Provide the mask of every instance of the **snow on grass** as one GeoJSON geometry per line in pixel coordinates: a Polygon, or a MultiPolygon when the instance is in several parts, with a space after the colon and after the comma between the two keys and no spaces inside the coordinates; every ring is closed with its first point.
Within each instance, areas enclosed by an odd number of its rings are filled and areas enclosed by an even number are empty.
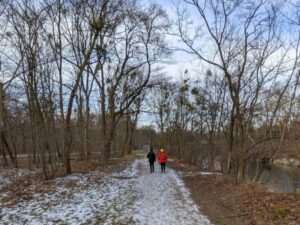
{"type": "Polygon", "coordinates": [[[0,190],[2,189],[7,185],[11,184],[12,182],[13,177],[11,176],[9,176],[2,171],[1,170],[0,177],[0,190]]]}
{"type": "Polygon", "coordinates": [[[25,169],[1,169],[0,172],[0,190],[9,185],[10,185],[19,178],[23,176],[32,174],[33,172],[29,170],[25,169]]]}
{"type": "Polygon", "coordinates": [[[126,224],[130,223],[132,215],[130,213],[135,196],[135,192],[133,191],[134,179],[136,175],[136,168],[137,164],[135,161],[130,167],[118,173],[115,173],[110,176],[100,172],[92,172],[88,174],[76,174],[63,178],[59,178],[54,181],[58,187],[53,193],[40,194],[36,193],[31,201],[24,201],[11,208],[3,208],[0,214],[0,224],[36,224],[103,224],[126,224]],[[126,177],[126,179],[121,179],[118,177],[126,177]],[[68,187],[71,183],[71,187],[68,187]]]}

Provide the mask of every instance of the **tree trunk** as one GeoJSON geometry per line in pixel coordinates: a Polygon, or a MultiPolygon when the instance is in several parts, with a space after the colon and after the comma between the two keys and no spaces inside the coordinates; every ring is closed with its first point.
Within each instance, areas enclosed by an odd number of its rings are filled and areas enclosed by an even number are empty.
{"type": "Polygon", "coordinates": [[[7,162],[6,158],[5,149],[6,149],[12,163],[15,165],[16,161],[15,163],[16,158],[15,158],[13,153],[10,148],[10,147],[6,138],[5,131],[5,113],[4,98],[4,94],[3,85],[4,84],[0,83],[0,131],[2,146],[3,146],[2,151],[3,151],[2,153],[4,161],[7,162]]]}
{"type": "Polygon", "coordinates": [[[91,154],[91,152],[89,144],[89,131],[90,117],[90,113],[89,102],[87,98],[86,100],[86,113],[85,126],[85,130],[84,135],[85,133],[84,144],[84,149],[87,160],[90,160],[91,154]]]}

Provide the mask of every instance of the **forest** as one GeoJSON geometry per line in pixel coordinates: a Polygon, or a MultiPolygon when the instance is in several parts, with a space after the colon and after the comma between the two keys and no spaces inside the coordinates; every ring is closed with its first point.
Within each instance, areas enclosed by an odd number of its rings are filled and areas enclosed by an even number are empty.
{"type": "Polygon", "coordinates": [[[0,0],[0,224],[8,225],[39,224],[57,224],[180,225],[239,225],[300,224],[300,0],[0,0]]]}
{"type": "Polygon", "coordinates": [[[157,149],[163,147],[174,157],[210,170],[219,170],[234,176],[237,182],[248,178],[247,171],[250,165],[255,167],[250,179],[254,181],[258,179],[262,171],[269,168],[275,159],[289,155],[299,167],[299,125],[300,101],[299,97],[300,59],[300,1],[262,0],[185,0],[172,5],[173,9],[166,9],[163,2],[128,0],[0,0],[0,57],[1,61],[0,74],[0,150],[2,167],[29,168],[40,168],[45,179],[52,179],[58,170],[64,170],[66,174],[72,173],[72,164],[77,160],[107,166],[110,159],[125,156],[145,145],[152,145],[157,149]],[[165,67],[177,61],[189,59],[193,62],[193,68],[166,72],[165,67]],[[140,120],[147,121],[141,126],[140,120]]]}

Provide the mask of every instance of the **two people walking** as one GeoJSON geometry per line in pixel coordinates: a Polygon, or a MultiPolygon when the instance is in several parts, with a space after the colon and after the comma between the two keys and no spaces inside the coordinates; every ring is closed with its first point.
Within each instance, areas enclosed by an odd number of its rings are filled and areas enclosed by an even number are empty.
{"type": "MultiPolygon", "coordinates": [[[[164,150],[165,149],[160,149],[159,154],[158,152],[158,157],[157,157],[160,163],[161,167],[161,171],[162,173],[165,172],[165,168],[167,160],[167,155],[164,150]]],[[[149,160],[150,168],[150,173],[154,172],[154,162],[156,161],[156,157],[152,147],[150,147],[150,151],[147,156],[148,160],[149,160]]]]}

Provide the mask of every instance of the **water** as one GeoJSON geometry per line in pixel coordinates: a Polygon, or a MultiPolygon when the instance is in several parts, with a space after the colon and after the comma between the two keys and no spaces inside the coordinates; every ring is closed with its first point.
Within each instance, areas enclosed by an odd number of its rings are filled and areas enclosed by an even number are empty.
{"type": "MultiPolygon", "coordinates": [[[[269,184],[276,191],[280,192],[293,193],[297,192],[297,188],[299,193],[300,189],[300,168],[293,168],[285,166],[280,166],[272,165],[270,170],[264,170],[259,178],[258,183],[269,184]]],[[[253,176],[255,172],[255,164],[253,164],[248,167],[248,169],[247,173],[248,177],[253,177],[253,176]]]]}
{"type": "Polygon", "coordinates": [[[297,189],[300,190],[300,169],[295,168],[283,167],[275,166],[273,165],[270,171],[264,171],[264,172],[259,180],[259,182],[269,184],[274,187],[275,187],[275,189],[281,192],[293,193],[297,192],[297,189]]]}

